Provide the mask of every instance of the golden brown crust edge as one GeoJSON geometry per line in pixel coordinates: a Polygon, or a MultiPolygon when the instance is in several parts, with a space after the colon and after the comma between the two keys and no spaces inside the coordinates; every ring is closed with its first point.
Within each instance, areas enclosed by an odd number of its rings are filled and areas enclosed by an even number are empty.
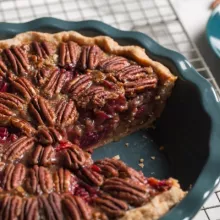
{"type": "Polygon", "coordinates": [[[65,41],[72,40],[76,42],[81,45],[84,44],[89,44],[87,45],[95,44],[102,48],[105,52],[117,55],[123,55],[128,57],[145,66],[151,66],[158,75],[161,81],[166,81],[175,82],[176,78],[170,71],[167,67],[158,62],[154,61],[147,56],[144,49],[140,47],[136,46],[121,46],[115,41],[111,38],[107,36],[86,37],[77,32],[73,31],[69,31],[67,32],[61,32],[53,34],[37,32],[27,32],[16,35],[14,38],[0,41],[0,48],[6,48],[12,45],[18,45],[31,43],[33,41],[47,41],[54,42],[57,46],[60,42],[65,41]]]}
{"type": "Polygon", "coordinates": [[[121,218],[118,220],[157,220],[165,214],[174,206],[180,202],[185,196],[186,194],[187,193],[181,190],[179,185],[175,179],[171,180],[176,183],[171,187],[171,189],[160,194],[156,196],[149,202],[145,205],[139,208],[136,208],[126,212],[126,214],[121,218]]]}

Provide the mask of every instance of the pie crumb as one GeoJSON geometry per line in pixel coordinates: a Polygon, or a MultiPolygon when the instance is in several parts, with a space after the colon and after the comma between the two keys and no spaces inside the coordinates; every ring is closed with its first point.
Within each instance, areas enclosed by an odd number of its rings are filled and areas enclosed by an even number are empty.
{"type": "Polygon", "coordinates": [[[154,160],[157,158],[155,156],[151,156],[151,159],[154,160]]]}
{"type": "Polygon", "coordinates": [[[120,155],[115,155],[117,156],[112,157],[113,159],[118,160],[120,159],[120,155]]]}
{"type": "Polygon", "coordinates": [[[160,96],[156,96],[155,99],[155,100],[159,100],[160,98],[160,96]]]}
{"type": "Polygon", "coordinates": [[[142,163],[137,164],[142,168],[144,168],[144,164],[142,163]]]}
{"type": "Polygon", "coordinates": [[[145,162],[144,161],[144,159],[142,158],[138,161],[141,163],[145,162]]]}
{"type": "Polygon", "coordinates": [[[162,151],[166,148],[164,146],[160,146],[159,150],[162,151]]]}
{"type": "Polygon", "coordinates": [[[129,143],[125,143],[125,146],[128,147],[129,145],[129,143]]]}

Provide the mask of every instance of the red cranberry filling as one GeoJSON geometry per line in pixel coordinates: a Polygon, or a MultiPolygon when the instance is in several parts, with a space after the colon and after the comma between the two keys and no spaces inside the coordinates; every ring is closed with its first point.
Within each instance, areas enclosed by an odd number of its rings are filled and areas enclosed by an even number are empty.
{"type": "Polygon", "coordinates": [[[85,201],[90,202],[93,198],[97,197],[98,192],[98,188],[92,187],[89,185],[81,181],[80,181],[78,186],[76,187],[74,195],[76,195],[82,197],[85,201]]]}

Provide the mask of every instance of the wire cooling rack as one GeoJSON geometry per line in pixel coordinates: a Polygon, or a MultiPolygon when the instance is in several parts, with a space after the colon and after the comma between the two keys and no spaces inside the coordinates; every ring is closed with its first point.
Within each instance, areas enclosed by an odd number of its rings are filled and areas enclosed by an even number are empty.
{"type": "MultiPolygon", "coordinates": [[[[62,19],[75,21],[89,19],[95,19],[103,21],[111,25],[124,30],[133,30],[142,32],[147,34],[164,46],[168,48],[182,53],[191,63],[195,67],[199,73],[211,82],[219,98],[220,91],[208,67],[193,42],[189,38],[172,6],[168,0],[106,0],[108,1],[100,0],[26,0],[0,0],[0,21],[11,22],[25,22],[39,17],[50,16],[62,19]]],[[[209,199],[197,215],[194,220],[220,220],[220,186],[213,195],[209,199]]]]}

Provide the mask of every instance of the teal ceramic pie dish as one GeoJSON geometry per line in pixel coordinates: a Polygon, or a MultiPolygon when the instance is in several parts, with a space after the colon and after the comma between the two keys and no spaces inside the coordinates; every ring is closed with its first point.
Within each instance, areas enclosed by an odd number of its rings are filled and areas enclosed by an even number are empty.
{"type": "Polygon", "coordinates": [[[147,54],[152,58],[166,65],[178,79],[172,94],[160,119],[156,122],[156,129],[139,131],[117,142],[106,145],[98,149],[94,153],[94,159],[114,156],[119,155],[129,165],[139,170],[138,162],[140,158],[144,159],[145,165],[142,170],[146,176],[154,176],[158,178],[166,178],[171,176],[178,179],[182,187],[189,192],[182,202],[175,207],[161,219],[166,220],[187,220],[192,219],[218,184],[220,179],[220,102],[211,84],[201,76],[196,71],[186,59],[185,57],[173,51],[166,49],[144,34],[136,32],[124,31],[119,30],[101,22],[97,21],[68,22],[52,18],[42,18],[30,22],[17,24],[7,23],[0,23],[0,38],[5,39],[10,38],[19,33],[35,30],[36,31],[53,33],[68,30],[74,30],[88,36],[105,35],[109,36],[123,45],[138,45],[146,49],[147,54]],[[165,146],[164,152],[159,150],[160,146],[165,146]],[[129,147],[125,147],[125,143],[129,143],[129,147]]]}
{"type": "Polygon", "coordinates": [[[213,50],[220,59],[220,27],[219,29],[220,23],[220,6],[219,6],[215,8],[210,17],[207,24],[206,31],[207,38],[210,45],[213,50]]]}

